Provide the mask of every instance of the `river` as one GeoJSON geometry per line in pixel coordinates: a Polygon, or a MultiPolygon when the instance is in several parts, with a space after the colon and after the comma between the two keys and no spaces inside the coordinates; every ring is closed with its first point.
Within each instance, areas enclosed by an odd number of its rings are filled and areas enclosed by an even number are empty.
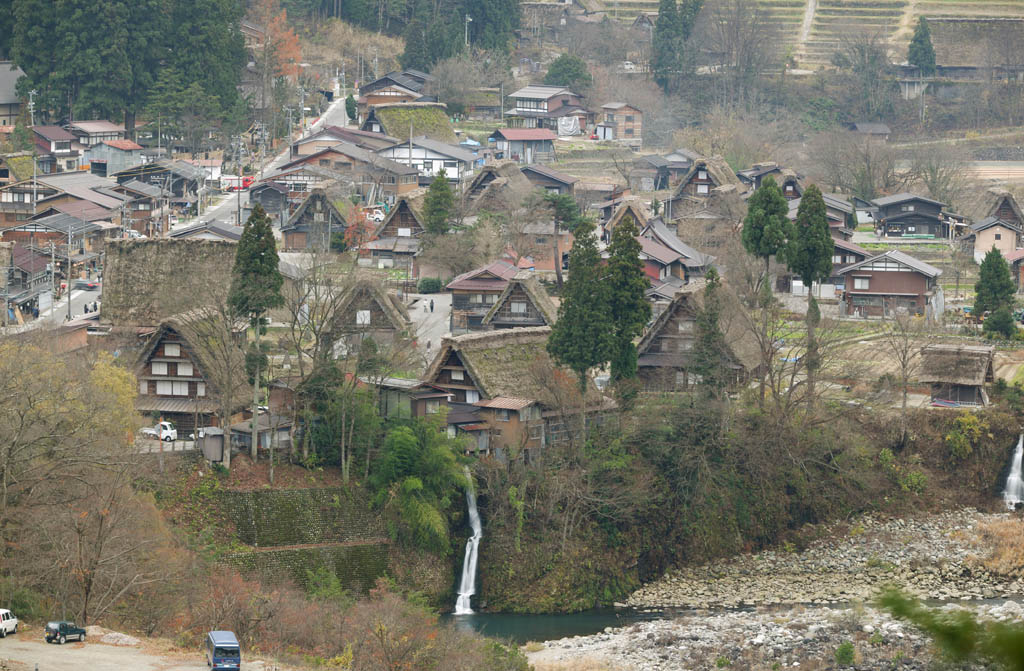
{"type": "Polygon", "coordinates": [[[540,642],[601,632],[607,627],[622,627],[635,622],[663,619],[667,616],[664,611],[640,612],[632,610],[608,610],[587,611],[570,614],[536,614],[476,613],[469,615],[448,615],[443,617],[459,629],[473,631],[502,640],[511,640],[519,645],[533,640],[540,642]]]}

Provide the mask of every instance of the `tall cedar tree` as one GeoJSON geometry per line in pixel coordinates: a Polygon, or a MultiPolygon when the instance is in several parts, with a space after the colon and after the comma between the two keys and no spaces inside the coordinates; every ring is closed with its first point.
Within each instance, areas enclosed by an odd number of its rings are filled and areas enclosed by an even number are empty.
{"type": "Polygon", "coordinates": [[[691,369],[694,374],[700,377],[700,384],[710,397],[719,397],[729,381],[727,374],[729,370],[726,340],[720,324],[722,307],[720,278],[716,270],[711,267],[706,276],[706,284],[703,294],[703,304],[698,311],[695,324],[696,336],[691,355],[692,364],[691,369]]]}
{"type": "Polygon", "coordinates": [[[1000,252],[994,247],[987,253],[980,267],[979,279],[975,286],[976,296],[973,309],[975,315],[981,315],[988,311],[994,312],[1001,307],[1012,307],[1014,298],[1015,288],[1007,262],[1000,252]]]}
{"type": "Polygon", "coordinates": [[[914,32],[908,51],[908,62],[918,68],[923,76],[931,76],[936,71],[935,53],[931,38],[929,25],[925,17],[921,16],[914,32]]]}
{"type": "MultiPolygon", "coordinates": [[[[245,225],[237,248],[228,297],[228,304],[234,314],[246,317],[250,322],[254,338],[253,353],[257,353],[265,314],[271,309],[283,305],[284,301],[281,291],[283,279],[278,267],[279,260],[270,220],[261,205],[257,203],[245,225]]],[[[258,358],[252,359],[256,364],[253,382],[252,416],[257,417],[257,398],[260,379],[258,358]]],[[[252,459],[256,461],[257,437],[256,424],[253,420],[251,449],[252,459]]]]}
{"type": "Polygon", "coordinates": [[[569,276],[565,283],[558,312],[558,319],[554,325],[547,344],[548,351],[557,361],[573,370],[577,375],[581,394],[585,393],[588,370],[610,361],[614,343],[614,328],[610,313],[608,283],[603,280],[603,269],[592,222],[584,221],[577,225],[574,243],[569,255],[569,276]]]}
{"type": "Polygon", "coordinates": [[[765,267],[763,281],[767,280],[771,256],[779,254],[793,236],[793,224],[788,218],[788,203],[774,179],[768,175],[748,201],[748,212],[742,230],[742,241],[745,248],[749,253],[764,260],[765,267]]]}
{"type": "Polygon", "coordinates": [[[667,92],[672,92],[679,80],[686,62],[685,54],[686,42],[689,38],[698,15],[704,4],[704,0],[682,0],[677,4],[677,0],[660,0],[658,16],[652,37],[652,66],[656,83],[667,92]]]}
{"type": "Polygon", "coordinates": [[[611,360],[611,379],[616,382],[635,377],[637,370],[637,352],[633,339],[641,333],[651,314],[651,307],[644,294],[649,285],[640,256],[641,246],[637,239],[638,232],[633,217],[626,215],[614,229],[609,247],[609,256],[606,274],[609,296],[609,310],[613,324],[614,351],[611,360]]]}
{"type": "Polygon", "coordinates": [[[807,376],[808,396],[813,403],[816,372],[821,363],[814,331],[820,320],[820,313],[812,291],[814,283],[828,277],[831,272],[834,243],[829,230],[825,204],[820,189],[812,183],[804,193],[798,208],[793,238],[785,251],[787,267],[800,277],[808,291],[807,330],[807,349],[805,357],[807,376]]]}
{"type": "Polygon", "coordinates": [[[423,211],[426,231],[434,235],[442,235],[448,232],[454,204],[454,194],[448,181],[445,170],[443,168],[432,181],[425,198],[423,211]]]}

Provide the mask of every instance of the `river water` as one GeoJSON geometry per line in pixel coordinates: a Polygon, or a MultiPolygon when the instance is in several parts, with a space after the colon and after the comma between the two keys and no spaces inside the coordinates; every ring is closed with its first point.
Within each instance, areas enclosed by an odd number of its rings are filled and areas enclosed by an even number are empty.
{"type": "Polygon", "coordinates": [[[607,627],[621,627],[636,622],[667,618],[666,612],[639,612],[631,610],[607,610],[587,611],[569,614],[531,614],[477,613],[469,615],[449,615],[444,617],[458,629],[478,632],[484,635],[521,644],[531,641],[540,642],[574,636],[595,634],[602,631],[607,627]]]}

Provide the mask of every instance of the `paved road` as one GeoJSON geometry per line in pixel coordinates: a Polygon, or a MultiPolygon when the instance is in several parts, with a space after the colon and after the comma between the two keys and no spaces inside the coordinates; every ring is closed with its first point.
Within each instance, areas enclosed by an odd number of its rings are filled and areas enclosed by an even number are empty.
{"type": "Polygon", "coordinates": [[[416,341],[418,351],[429,364],[438,350],[442,336],[449,332],[452,295],[448,293],[426,295],[410,294],[409,298],[415,301],[409,306],[410,316],[416,330],[416,341]],[[431,298],[434,302],[434,312],[428,311],[431,298]]]}
{"type": "MultiPolygon", "coordinates": [[[[0,659],[21,662],[39,671],[122,671],[129,668],[138,671],[196,671],[208,668],[199,651],[185,657],[165,657],[136,648],[110,646],[88,640],[83,643],[68,643],[64,645],[48,644],[28,631],[21,631],[0,641],[0,659]]],[[[242,671],[249,671],[265,668],[262,664],[242,664],[242,671]]]]}

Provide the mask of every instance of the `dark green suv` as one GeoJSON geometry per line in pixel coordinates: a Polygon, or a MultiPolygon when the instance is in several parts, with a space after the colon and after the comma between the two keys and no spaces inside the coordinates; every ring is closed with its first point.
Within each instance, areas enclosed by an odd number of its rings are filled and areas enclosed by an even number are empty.
{"type": "Polygon", "coordinates": [[[61,644],[66,643],[68,639],[84,641],[86,637],[86,630],[76,626],[75,623],[66,621],[52,621],[47,623],[44,634],[45,639],[49,644],[55,641],[61,644]]]}

